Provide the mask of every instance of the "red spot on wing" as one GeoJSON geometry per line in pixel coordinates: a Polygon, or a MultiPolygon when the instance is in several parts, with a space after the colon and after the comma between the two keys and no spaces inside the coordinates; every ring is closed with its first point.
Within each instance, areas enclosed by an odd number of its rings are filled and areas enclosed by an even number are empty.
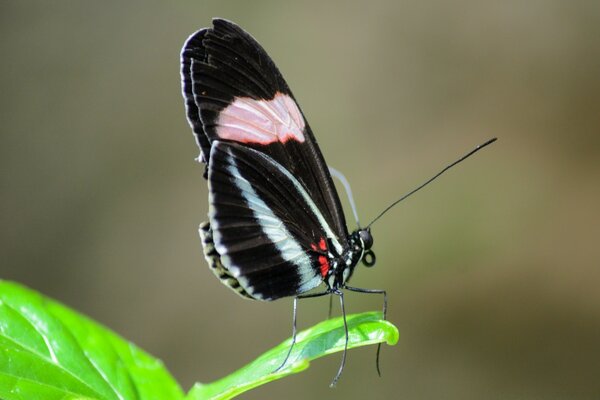
{"type": "Polygon", "coordinates": [[[324,251],[328,250],[327,249],[327,245],[326,242],[324,238],[321,238],[319,242],[319,248],[324,251]]]}
{"type": "Polygon", "coordinates": [[[327,275],[330,268],[330,266],[328,260],[326,256],[321,255],[321,256],[318,257],[318,259],[320,266],[320,272],[323,278],[325,278],[327,275]]]}
{"type": "Polygon", "coordinates": [[[312,250],[320,254],[318,257],[319,266],[320,272],[323,278],[326,278],[328,273],[330,269],[330,266],[327,255],[322,254],[327,251],[327,243],[325,238],[320,238],[318,243],[311,243],[310,246],[312,250]]]}

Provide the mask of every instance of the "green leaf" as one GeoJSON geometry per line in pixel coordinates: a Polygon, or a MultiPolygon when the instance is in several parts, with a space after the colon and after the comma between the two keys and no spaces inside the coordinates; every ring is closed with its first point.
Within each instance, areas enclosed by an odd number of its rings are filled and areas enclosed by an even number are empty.
{"type": "Polygon", "coordinates": [[[182,390],[164,367],[161,361],[154,358],[100,325],[56,302],[47,299],[33,291],[11,282],[0,281],[0,398],[5,400],[130,399],[183,399],[182,390]]]}
{"type": "MultiPolygon", "coordinates": [[[[17,400],[148,399],[175,400],[184,398],[183,392],[159,360],[154,358],[100,325],[60,304],[17,284],[0,280],[0,398],[4,400],[17,400]]],[[[186,399],[228,399],[258,386],[308,368],[310,360],[344,349],[344,336],[343,319],[337,318],[322,322],[298,334],[296,344],[285,366],[276,371],[290,349],[290,338],[231,375],[209,384],[195,384],[186,399]]],[[[398,330],[390,323],[381,319],[381,313],[370,312],[348,316],[349,348],[384,342],[392,345],[398,342],[398,330]]]]}
{"type": "MultiPolygon", "coordinates": [[[[310,361],[331,353],[342,351],[344,347],[345,336],[342,317],[322,322],[297,334],[297,341],[285,366],[276,372],[289,350],[291,338],[265,353],[249,364],[228,376],[209,384],[196,384],[188,394],[187,400],[208,399],[229,399],[253,388],[308,368],[310,361]]],[[[382,319],[382,314],[377,311],[346,316],[349,330],[349,339],[348,348],[356,347],[385,342],[392,346],[397,343],[399,335],[397,328],[389,322],[382,319]]]]}

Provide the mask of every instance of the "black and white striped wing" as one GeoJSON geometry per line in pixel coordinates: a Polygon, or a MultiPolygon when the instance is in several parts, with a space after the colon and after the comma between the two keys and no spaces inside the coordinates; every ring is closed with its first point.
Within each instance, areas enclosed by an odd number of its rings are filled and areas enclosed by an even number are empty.
{"type": "Polygon", "coordinates": [[[272,300],[305,292],[318,286],[330,270],[329,259],[330,254],[341,254],[343,248],[313,200],[300,182],[284,167],[268,155],[243,145],[231,142],[214,141],[211,148],[208,170],[210,208],[209,213],[210,227],[214,247],[227,279],[233,278],[233,283],[240,286],[239,294],[261,300],[272,300]]]}

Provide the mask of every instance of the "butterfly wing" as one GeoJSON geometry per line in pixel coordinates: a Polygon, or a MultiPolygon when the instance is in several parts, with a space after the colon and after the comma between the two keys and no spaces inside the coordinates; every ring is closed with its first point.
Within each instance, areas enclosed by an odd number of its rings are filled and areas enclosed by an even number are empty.
{"type": "Polygon", "coordinates": [[[264,300],[272,300],[305,292],[319,285],[327,275],[331,266],[328,261],[330,252],[340,254],[343,249],[339,241],[334,238],[331,228],[305,188],[286,168],[264,153],[234,142],[214,141],[209,155],[208,178],[210,191],[209,200],[210,207],[209,211],[211,244],[218,254],[222,269],[215,268],[215,272],[227,284],[244,296],[264,300]]]}
{"type": "Polygon", "coordinates": [[[182,84],[188,119],[201,149],[200,160],[211,165],[210,154],[215,141],[232,142],[265,154],[293,175],[309,195],[330,227],[334,238],[341,242],[345,242],[348,234],[340,201],[329,172],[312,132],[283,77],[271,59],[260,45],[247,33],[233,23],[215,18],[212,28],[203,29],[190,36],[182,49],[182,84]]]}

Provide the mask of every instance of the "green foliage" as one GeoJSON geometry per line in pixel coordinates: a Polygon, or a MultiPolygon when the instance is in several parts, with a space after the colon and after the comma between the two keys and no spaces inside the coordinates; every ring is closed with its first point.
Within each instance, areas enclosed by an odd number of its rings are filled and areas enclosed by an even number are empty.
{"type": "MultiPolygon", "coordinates": [[[[275,372],[289,350],[290,339],[265,353],[251,363],[230,375],[211,384],[196,384],[186,397],[179,386],[160,361],[154,358],[100,325],[54,301],[47,299],[35,292],[14,283],[0,281],[0,398],[5,400],[136,399],[228,399],[257,386],[306,369],[311,360],[343,349],[344,338],[343,323],[340,318],[325,321],[298,334],[298,341],[286,365],[275,372]]],[[[347,316],[350,333],[349,348],[382,342],[394,345],[398,339],[398,331],[391,323],[381,320],[381,314],[372,312],[347,316]]]]}
{"type": "Polygon", "coordinates": [[[162,363],[105,328],[85,317],[20,285],[8,282],[0,282],[0,398],[7,400],[100,399],[176,399],[184,397],[181,389],[164,367],[162,363]]]}

